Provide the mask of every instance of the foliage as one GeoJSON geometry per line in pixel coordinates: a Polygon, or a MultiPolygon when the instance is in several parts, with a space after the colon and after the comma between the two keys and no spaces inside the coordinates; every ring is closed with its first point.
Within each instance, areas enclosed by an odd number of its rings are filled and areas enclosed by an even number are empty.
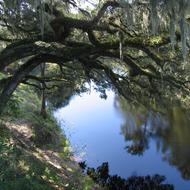
{"type": "MultiPolygon", "coordinates": [[[[56,96],[59,97],[60,88],[64,86],[64,90],[70,93],[68,88],[75,88],[78,92],[85,82],[96,81],[99,86],[98,90],[102,93],[102,97],[105,97],[105,88],[110,87],[127,99],[145,104],[150,97],[154,97],[158,101],[163,98],[170,99],[171,96],[179,100],[189,95],[189,71],[187,63],[188,59],[188,14],[189,4],[186,0],[181,1],[149,0],[142,1],[140,0],[126,1],[122,0],[114,1],[102,1],[98,3],[90,10],[85,10],[79,7],[77,2],[68,0],[64,1],[59,0],[51,3],[49,0],[39,1],[21,0],[9,2],[7,1],[2,1],[0,14],[3,15],[2,24],[2,29],[7,31],[7,37],[1,37],[8,45],[0,52],[0,59],[1,63],[0,70],[2,71],[16,62],[20,62],[15,68],[11,82],[6,84],[1,94],[1,99],[3,100],[0,104],[2,110],[12,94],[19,84],[22,83],[33,86],[41,91],[47,90],[46,95],[50,93],[49,99],[53,96],[52,88],[55,88],[56,96]],[[46,69],[47,75],[42,78],[38,72],[31,72],[42,63],[50,64],[46,69]],[[142,102],[141,96],[146,97],[146,101],[142,102]],[[53,68],[56,64],[58,68],[53,68]],[[171,49],[171,43],[174,50],[171,49]],[[182,58],[186,59],[185,63],[182,58]]],[[[61,100],[54,104],[60,106],[61,100]]]]}
{"type": "MultiPolygon", "coordinates": [[[[41,105],[39,97],[42,92],[53,107],[60,107],[64,99],[65,105],[73,95],[87,90],[84,84],[93,82],[98,85],[97,90],[101,92],[101,97],[106,98],[105,89],[110,88],[131,102],[146,105],[150,105],[155,108],[154,102],[160,103],[184,101],[189,101],[190,84],[189,79],[189,56],[188,52],[189,40],[189,25],[188,10],[190,6],[188,0],[167,0],[138,0],[126,1],[122,0],[106,1],[100,1],[90,10],[84,10],[73,0],[59,0],[55,1],[45,0],[1,0],[0,5],[0,47],[0,71],[8,74],[8,68],[12,66],[13,70],[8,77],[0,73],[0,114],[4,113],[4,119],[16,120],[22,118],[33,127],[34,136],[33,141],[39,146],[55,143],[68,144],[60,136],[60,130],[51,115],[49,110],[45,121],[40,115],[38,110],[41,105]],[[45,74],[41,76],[39,66],[44,63],[48,64],[45,74]],[[55,96],[57,101],[52,101],[55,96]],[[38,89],[38,96],[35,89],[38,89]]],[[[142,154],[147,147],[147,139],[142,135],[146,132],[146,127],[140,130],[144,120],[137,124],[136,131],[125,138],[135,139],[135,146],[128,148],[129,152],[142,154]]],[[[17,183],[24,183],[24,180],[17,183]]]]}
{"type": "Polygon", "coordinates": [[[6,75],[0,72],[0,79],[6,78],[5,77],[6,75]]]}
{"type": "Polygon", "coordinates": [[[40,101],[36,92],[33,88],[26,85],[20,85],[18,89],[15,92],[13,98],[15,95],[19,98],[15,100],[17,106],[13,109],[8,105],[6,110],[11,110],[1,117],[0,130],[0,165],[1,169],[0,174],[0,189],[5,190],[15,189],[16,190],[51,190],[56,189],[55,186],[69,190],[82,189],[90,190],[94,184],[89,178],[82,176],[79,170],[73,166],[70,160],[71,153],[68,147],[70,146],[68,141],[62,133],[60,128],[53,117],[51,111],[48,111],[48,115],[46,119],[40,116],[38,108],[39,108],[40,101]],[[59,174],[56,168],[52,167],[49,163],[40,158],[43,156],[43,152],[32,152],[37,148],[39,150],[56,152],[60,155],[59,159],[67,160],[64,166],[67,170],[71,171],[71,179],[67,180],[63,180],[59,174]],[[28,128],[32,127],[32,133],[30,139],[25,142],[22,135],[15,134],[6,128],[8,125],[17,125],[18,126],[27,125],[28,128]]]}
{"type": "Polygon", "coordinates": [[[18,95],[14,94],[11,98],[8,103],[8,106],[6,107],[5,114],[12,115],[16,117],[18,117],[20,113],[19,112],[20,110],[18,109],[19,105],[19,101],[20,103],[21,101],[18,95]]]}
{"type": "Polygon", "coordinates": [[[113,175],[113,176],[109,174],[109,167],[108,163],[104,163],[96,169],[92,168],[83,168],[86,172],[95,182],[100,184],[108,190],[134,190],[139,189],[141,190],[146,189],[165,190],[172,190],[174,189],[173,185],[168,184],[164,184],[165,178],[166,177],[158,175],[150,176],[134,176],[127,178],[129,179],[124,179],[117,175],[113,175]]]}
{"type": "Polygon", "coordinates": [[[6,190],[13,189],[17,190],[22,189],[27,189],[31,190],[35,189],[40,190],[44,189],[48,190],[53,189],[48,186],[48,184],[42,183],[42,180],[41,180],[37,177],[42,170],[43,173],[43,168],[41,168],[42,166],[39,162],[38,166],[37,163],[24,153],[21,149],[17,147],[13,144],[11,144],[11,137],[9,133],[3,125],[4,124],[1,124],[1,128],[0,147],[0,165],[1,169],[0,176],[0,189],[6,190]],[[20,164],[23,163],[22,165],[20,164]]]}

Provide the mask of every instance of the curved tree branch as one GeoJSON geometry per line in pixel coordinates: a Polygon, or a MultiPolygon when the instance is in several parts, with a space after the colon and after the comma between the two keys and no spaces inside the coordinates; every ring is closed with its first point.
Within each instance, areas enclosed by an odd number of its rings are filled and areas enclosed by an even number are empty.
{"type": "Polygon", "coordinates": [[[50,55],[40,55],[33,57],[20,67],[20,68],[7,83],[3,89],[1,94],[0,97],[0,113],[1,115],[7,103],[10,98],[10,97],[14,91],[17,87],[30,72],[36,67],[40,64],[44,62],[50,61],[54,61],[56,60],[62,62],[62,60],[59,60],[61,59],[54,56],[50,55]]]}
{"type": "Polygon", "coordinates": [[[110,7],[115,8],[120,6],[120,4],[118,2],[114,1],[106,1],[108,2],[104,3],[100,10],[98,11],[97,15],[93,18],[92,23],[93,24],[98,24],[98,23],[105,13],[109,6],[110,7]]]}

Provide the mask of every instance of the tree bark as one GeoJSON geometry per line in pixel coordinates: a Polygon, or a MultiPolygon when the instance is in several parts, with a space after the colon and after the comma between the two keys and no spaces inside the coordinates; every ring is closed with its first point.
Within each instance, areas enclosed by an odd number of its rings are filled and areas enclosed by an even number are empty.
{"type": "Polygon", "coordinates": [[[37,56],[32,58],[20,67],[20,68],[10,79],[5,86],[2,91],[0,97],[0,116],[3,112],[5,107],[6,107],[7,103],[9,100],[11,96],[17,87],[30,72],[36,67],[44,61],[47,61],[48,59],[52,60],[52,58],[47,56],[48,55],[39,55],[37,56]]]}
{"type": "MultiPolygon", "coordinates": [[[[42,86],[41,97],[41,109],[40,113],[43,118],[45,119],[47,117],[46,104],[46,100],[45,89],[46,87],[44,83],[46,82],[43,81],[41,85],[42,86]]],[[[42,63],[41,66],[41,77],[44,78],[45,76],[45,63],[42,63]]]]}

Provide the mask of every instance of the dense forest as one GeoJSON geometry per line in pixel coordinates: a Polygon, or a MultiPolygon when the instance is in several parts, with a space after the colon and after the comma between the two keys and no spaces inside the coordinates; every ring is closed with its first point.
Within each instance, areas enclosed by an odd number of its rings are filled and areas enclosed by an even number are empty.
{"type": "Polygon", "coordinates": [[[39,89],[41,83],[43,90],[50,88],[49,83],[58,80],[67,80],[82,78],[86,77],[86,80],[93,80],[103,86],[111,86],[127,99],[136,100],[139,96],[158,97],[163,96],[166,98],[174,97],[173,94],[177,95],[177,98],[185,98],[188,93],[188,60],[189,28],[188,17],[189,1],[163,1],[159,0],[145,1],[134,1],[130,2],[124,1],[102,1],[92,10],[84,10],[77,5],[75,1],[26,1],[17,0],[13,1],[1,1],[1,52],[0,56],[1,64],[0,71],[11,70],[11,76],[1,79],[1,103],[0,110],[3,110],[10,97],[16,88],[20,83],[26,83],[31,86],[34,82],[39,89]],[[57,64],[60,69],[59,75],[49,77],[44,74],[45,63],[57,64]],[[42,68],[41,77],[30,72],[40,65],[42,68]],[[68,72],[72,73],[66,78],[68,72]]]}
{"type": "MultiPolygon", "coordinates": [[[[68,170],[68,177],[72,185],[68,185],[67,181],[62,183],[56,169],[49,169],[40,162],[48,161],[43,158],[38,160],[28,153],[31,148],[31,141],[39,146],[43,144],[54,144],[54,149],[59,150],[65,146],[63,156],[67,160],[71,156],[68,150],[68,143],[58,126],[52,115],[52,110],[67,104],[72,95],[88,91],[91,83],[96,84],[96,90],[100,92],[101,98],[107,98],[106,89],[112,89],[122,101],[123,97],[127,102],[151,107],[155,112],[161,112],[161,108],[171,105],[179,104],[186,108],[190,105],[189,53],[190,43],[190,0],[185,0],[65,0],[0,0],[0,111],[2,136],[0,138],[0,165],[4,169],[6,164],[11,165],[10,170],[4,173],[0,171],[0,188],[11,190],[17,183],[18,189],[24,184],[31,184],[22,189],[82,189],[101,188],[80,172],[73,177],[72,171],[68,170]],[[20,130],[16,127],[24,123],[29,123],[34,134],[31,138],[28,132],[20,130]],[[38,166],[42,167],[46,174],[40,174],[38,166]],[[11,138],[15,139],[16,145],[12,147],[11,138]],[[30,163],[33,159],[33,165],[26,166],[26,162],[30,163]],[[22,164],[22,173],[17,165],[22,164]],[[22,150],[26,149],[24,153],[18,156],[22,150]],[[8,183],[15,180],[12,186],[8,183]],[[45,187],[41,181],[47,182],[45,187]],[[30,137],[30,140],[26,138],[27,133],[30,137]],[[39,179],[38,175],[46,177],[39,179]],[[14,165],[13,160],[18,157],[14,165]]],[[[159,189],[172,189],[170,185],[161,187],[157,184],[159,189]]],[[[75,171],[79,170],[75,164],[68,162],[75,171]]],[[[48,152],[42,153],[47,156],[48,152]]],[[[100,183],[96,178],[95,182],[100,183]]]]}

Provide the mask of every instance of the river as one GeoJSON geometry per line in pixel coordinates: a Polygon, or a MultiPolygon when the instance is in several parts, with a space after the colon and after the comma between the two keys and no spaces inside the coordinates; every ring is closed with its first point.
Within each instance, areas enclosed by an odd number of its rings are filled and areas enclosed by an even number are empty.
{"type": "Polygon", "coordinates": [[[96,167],[100,165],[104,162],[109,162],[110,174],[117,174],[122,177],[126,178],[132,175],[151,175],[158,174],[166,176],[166,182],[174,185],[176,190],[190,190],[190,122],[188,116],[185,111],[180,108],[176,107],[173,108],[164,115],[152,112],[142,108],[131,106],[123,100],[118,99],[112,91],[107,91],[108,99],[101,99],[96,91],[92,90],[91,93],[85,93],[80,96],[74,96],[66,107],[58,109],[55,113],[55,117],[60,123],[66,135],[70,141],[76,160],[79,161],[86,160],[88,166],[92,167],[96,167]]]}

